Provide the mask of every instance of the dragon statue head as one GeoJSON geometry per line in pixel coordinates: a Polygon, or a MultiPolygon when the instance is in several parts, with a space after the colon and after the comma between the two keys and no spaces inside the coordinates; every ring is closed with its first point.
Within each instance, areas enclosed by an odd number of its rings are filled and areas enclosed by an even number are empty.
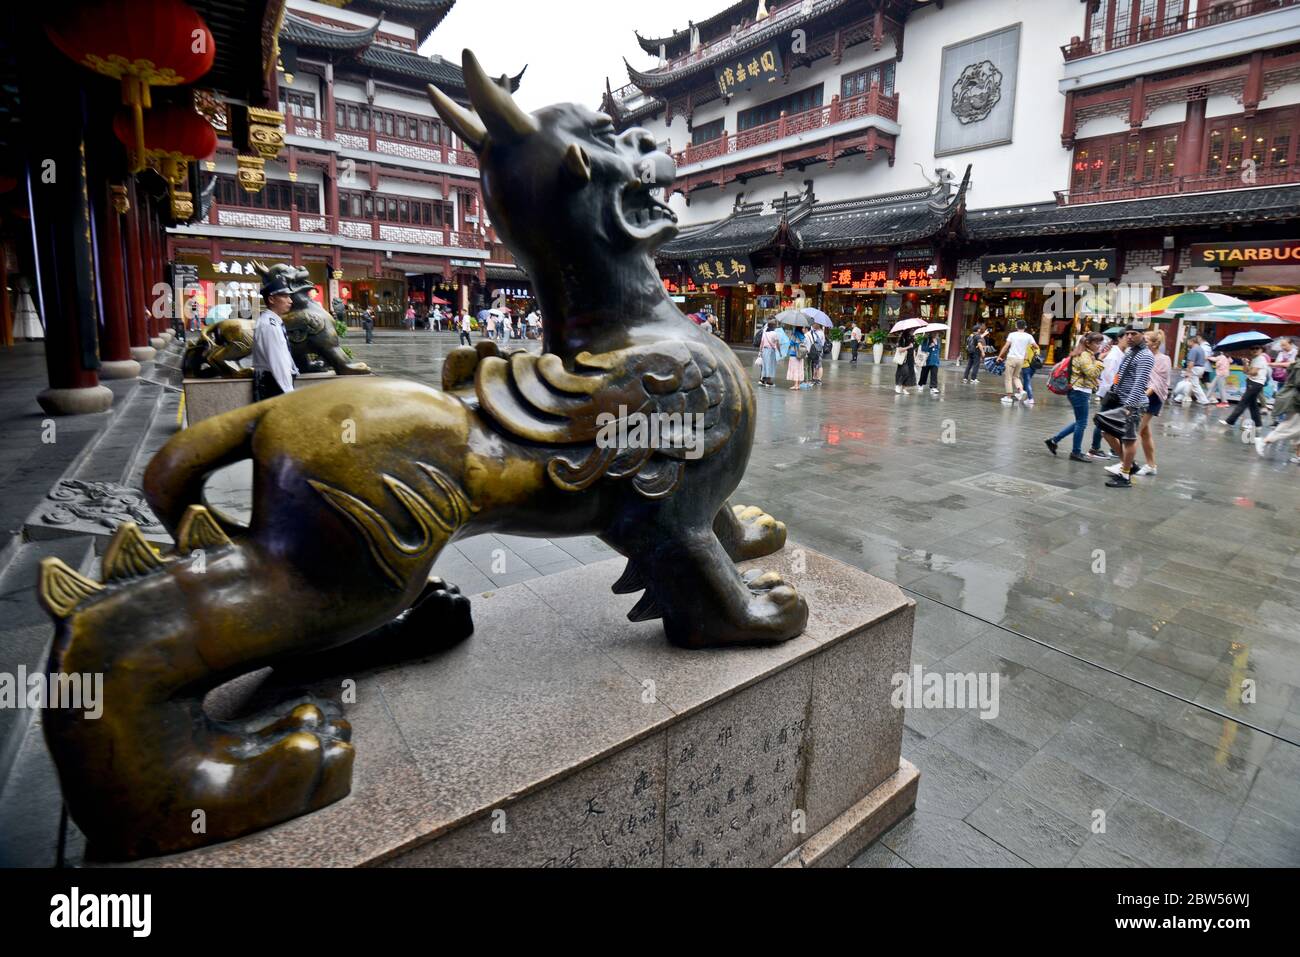
{"type": "Polygon", "coordinates": [[[479,155],[483,193],[493,225],[530,272],[561,249],[566,256],[592,251],[599,257],[647,256],[677,233],[676,216],[655,191],[672,186],[676,166],[647,130],[635,128],[618,134],[611,117],[575,104],[552,105],[529,115],[511,99],[508,79],[491,80],[470,50],[463,53],[463,71],[473,110],[466,110],[432,85],[428,91],[436,112],[479,155]]]}

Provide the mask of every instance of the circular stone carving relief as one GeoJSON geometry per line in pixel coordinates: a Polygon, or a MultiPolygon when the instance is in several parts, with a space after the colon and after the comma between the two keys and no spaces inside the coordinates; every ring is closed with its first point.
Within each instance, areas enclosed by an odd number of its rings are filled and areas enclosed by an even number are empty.
{"type": "Polygon", "coordinates": [[[985,60],[965,67],[953,86],[951,111],[963,125],[981,121],[987,117],[1000,100],[1003,75],[990,60],[985,60]]]}

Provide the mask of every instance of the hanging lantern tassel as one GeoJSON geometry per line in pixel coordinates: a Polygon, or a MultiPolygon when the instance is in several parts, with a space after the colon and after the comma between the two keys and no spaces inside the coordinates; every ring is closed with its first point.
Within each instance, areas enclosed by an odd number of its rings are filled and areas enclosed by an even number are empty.
{"type": "Polygon", "coordinates": [[[130,173],[140,173],[145,167],[146,158],[143,110],[151,107],[150,85],[135,74],[124,73],[121,78],[123,102],[132,109],[135,145],[132,152],[130,173]]]}

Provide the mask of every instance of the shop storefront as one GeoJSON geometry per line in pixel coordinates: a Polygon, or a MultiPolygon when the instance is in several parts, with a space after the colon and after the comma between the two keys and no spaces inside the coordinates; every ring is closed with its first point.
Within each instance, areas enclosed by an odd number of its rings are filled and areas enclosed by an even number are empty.
{"type": "Polygon", "coordinates": [[[362,268],[345,265],[339,278],[339,296],[346,305],[349,324],[357,324],[363,311],[370,308],[376,326],[398,328],[402,327],[408,300],[408,288],[405,278],[371,276],[362,268]]]}
{"type": "MultiPolygon", "coordinates": [[[[290,262],[260,256],[255,259],[228,258],[215,262],[198,254],[180,253],[172,267],[173,294],[178,296],[178,311],[186,317],[186,326],[192,328],[199,319],[210,322],[232,317],[255,318],[262,308],[260,293],[262,279],[256,270],[258,265],[267,267],[290,262]]],[[[312,297],[328,307],[329,270],[325,262],[308,262],[303,264],[314,287],[312,297]]]]}
{"type": "Polygon", "coordinates": [[[948,323],[952,280],[944,275],[930,248],[897,250],[893,254],[881,253],[833,259],[828,282],[823,284],[822,308],[838,326],[856,322],[866,332],[882,329],[887,332],[901,319],[920,318],[929,323],[948,323]]]}
{"type": "Polygon", "coordinates": [[[957,291],[962,304],[962,336],[980,322],[990,330],[989,343],[999,348],[1021,319],[1043,349],[1048,364],[1067,354],[1079,334],[1113,325],[1119,313],[1130,311],[1138,303],[1106,302],[1117,297],[1105,292],[1120,273],[1117,248],[1078,250],[1023,251],[986,255],[980,258],[980,271],[985,287],[957,291]]]}

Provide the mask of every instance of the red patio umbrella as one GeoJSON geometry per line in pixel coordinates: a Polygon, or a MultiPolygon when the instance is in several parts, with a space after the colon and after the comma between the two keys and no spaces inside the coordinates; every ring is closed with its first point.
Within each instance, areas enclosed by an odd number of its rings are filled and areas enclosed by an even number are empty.
{"type": "Polygon", "coordinates": [[[1300,323],[1300,294],[1292,294],[1268,300],[1250,303],[1250,308],[1254,311],[1292,322],[1300,323]]]}
{"type": "Polygon", "coordinates": [[[430,299],[430,303],[436,305],[450,305],[449,301],[436,296],[434,296],[430,299]]]}

